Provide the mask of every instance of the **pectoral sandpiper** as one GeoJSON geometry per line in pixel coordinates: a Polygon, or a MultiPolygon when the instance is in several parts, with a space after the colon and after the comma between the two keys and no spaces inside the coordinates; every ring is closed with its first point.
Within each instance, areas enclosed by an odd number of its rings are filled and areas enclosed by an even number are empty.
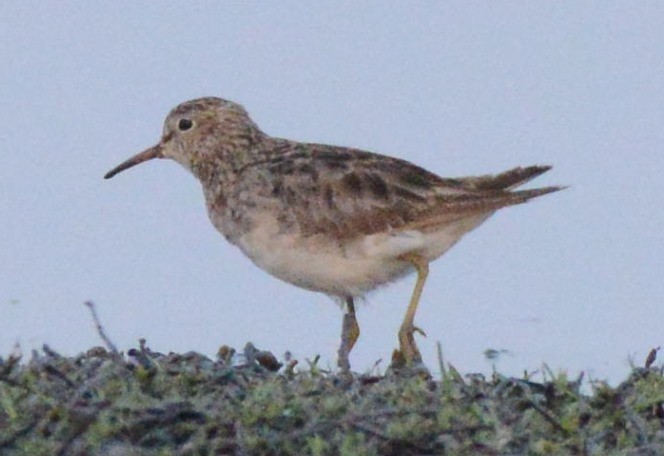
{"type": "Polygon", "coordinates": [[[421,356],[414,339],[414,318],[428,271],[428,264],[442,255],[464,235],[482,223],[498,209],[528,201],[532,198],[556,191],[562,187],[550,187],[522,190],[514,189],[551,168],[547,166],[518,167],[499,174],[474,177],[442,178],[407,161],[351,148],[303,143],[272,137],[262,132],[240,104],[210,96],[181,103],[168,114],[160,142],[120,164],[104,176],[110,178],[129,167],[154,158],[172,158],[194,174],[202,184],[209,216],[214,226],[258,266],[274,276],[299,287],[328,294],[346,303],[338,365],[345,371],[350,367],[348,356],[359,335],[354,299],[415,270],[417,282],[398,335],[399,347],[393,355],[393,362],[410,366],[421,364],[421,356]]]}

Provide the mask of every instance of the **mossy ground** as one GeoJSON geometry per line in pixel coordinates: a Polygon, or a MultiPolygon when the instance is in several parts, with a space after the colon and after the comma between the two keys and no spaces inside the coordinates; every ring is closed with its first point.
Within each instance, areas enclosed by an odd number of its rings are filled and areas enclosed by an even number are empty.
{"type": "Polygon", "coordinates": [[[540,383],[497,375],[487,378],[480,375],[462,376],[449,366],[436,381],[420,374],[356,375],[346,376],[322,371],[314,364],[298,369],[292,361],[282,366],[270,354],[248,347],[242,364],[231,362],[233,351],[225,347],[215,361],[195,353],[161,355],[142,346],[122,356],[98,347],[74,358],[61,356],[47,348],[24,363],[15,358],[0,359],[0,455],[201,455],[216,454],[261,455],[561,455],[664,455],[664,378],[660,369],[638,368],[616,388],[593,382],[590,394],[581,393],[581,381],[570,381],[562,374],[540,383]]]}

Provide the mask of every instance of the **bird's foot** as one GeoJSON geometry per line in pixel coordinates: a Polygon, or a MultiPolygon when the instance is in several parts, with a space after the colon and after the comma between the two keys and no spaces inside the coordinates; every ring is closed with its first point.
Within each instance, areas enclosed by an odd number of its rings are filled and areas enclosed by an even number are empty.
{"type": "Polygon", "coordinates": [[[431,374],[427,368],[421,360],[415,361],[411,361],[407,360],[402,351],[396,348],[393,352],[391,363],[389,367],[388,373],[401,377],[409,377],[416,376],[426,380],[431,379],[431,374]]]}
{"type": "Polygon", "coordinates": [[[423,330],[415,326],[412,324],[403,324],[400,329],[398,335],[401,353],[403,354],[407,364],[412,364],[421,363],[422,361],[421,355],[414,339],[415,331],[426,337],[426,335],[423,330]]]}
{"type": "Polygon", "coordinates": [[[417,369],[424,368],[421,355],[414,339],[415,331],[426,337],[425,331],[411,324],[403,324],[399,331],[398,336],[400,348],[394,351],[392,357],[391,368],[395,370],[408,369],[417,369]]]}

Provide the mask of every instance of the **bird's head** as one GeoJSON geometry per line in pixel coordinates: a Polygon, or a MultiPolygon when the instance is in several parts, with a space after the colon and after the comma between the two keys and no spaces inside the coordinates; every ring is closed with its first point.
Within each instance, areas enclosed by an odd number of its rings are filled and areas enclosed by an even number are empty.
{"type": "Polygon", "coordinates": [[[106,174],[103,178],[108,179],[129,168],[153,158],[165,158],[172,159],[179,163],[199,177],[205,174],[206,169],[221,165],[232,166],[234,162],[241,163],[249,148],[263,137],[262,133],[250,118],[242,106],[233,102],[214,97],[207,97],[187,101],[174,108],[167,116],[160,142],[121,163],[106,174]]]}

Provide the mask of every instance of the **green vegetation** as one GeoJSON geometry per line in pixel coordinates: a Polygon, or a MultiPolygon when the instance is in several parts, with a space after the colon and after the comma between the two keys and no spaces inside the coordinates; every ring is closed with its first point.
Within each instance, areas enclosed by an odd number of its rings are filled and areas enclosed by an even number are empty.
{"type": "Polygon", "coordinates": [[[242,363],[234,362],[233,350],[223,346],[216,361],[195,353],[162,355],[143,345],[123,355],[98,347],[74,358],[61,356],[47,347],[25,364],[14,357],[0,360],[0,455],[206,455],[210,454],[277,455],[418,455],[423,454],[476,455],[664,455],[664,378],[660,369],[639,367],[616,389],[600,382],[591,385],[592,394],[582,394],[580,380],[570,381],[560,373],[541,383],[495,375],[488,379],[478,375],[462,376],[449,365],[437,381],[420,374],[357,375],[347,376],[324,372],[313,363],[299,370],[293,360],[283,366],[269,353],[247,346],[242,363]]]}

